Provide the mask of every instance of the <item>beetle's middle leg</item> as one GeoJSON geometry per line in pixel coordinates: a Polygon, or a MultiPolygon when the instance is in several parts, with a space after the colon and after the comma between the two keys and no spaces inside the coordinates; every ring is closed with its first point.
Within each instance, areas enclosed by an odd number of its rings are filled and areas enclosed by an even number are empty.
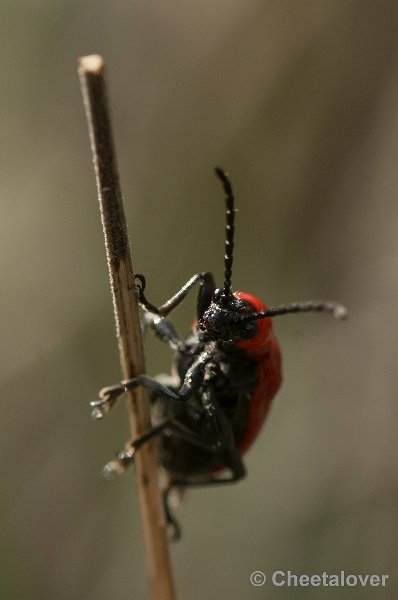
{"type": "Polygon", "coordinates": [[[132,379],[122,381],[118,384],[102,388],[99,393],[99,399],[91,402],[92,412],[92,416],[97,419],[102,418],[113,406],[119,397],[125,392],[141,386],[175,400],[183,401],[190,397],[199,389],[203,382],[206,364],[211,359],[211,355],[214,350],[212,341],[210,342],[200,355],[196,359],[188,370],[181,386],[177,392],[173,391],[171,388],[154,378],[145,375],[141,375],[132,379]]]}
{"type": "Polygon", "coordinates": [[[178,401],[180,398],[174,391],[167,386],[153,378],[145,375],[141,375],[135,378],[121,381],[119,384],[102,388],[99,393],[99,399],[89,403],[92,408],[92,416],[97,419],[102,418],[114,405],[119,397],[125,392],[134,389],[139,386],[142,386],[154,392],[156,392],[178,401]]]}

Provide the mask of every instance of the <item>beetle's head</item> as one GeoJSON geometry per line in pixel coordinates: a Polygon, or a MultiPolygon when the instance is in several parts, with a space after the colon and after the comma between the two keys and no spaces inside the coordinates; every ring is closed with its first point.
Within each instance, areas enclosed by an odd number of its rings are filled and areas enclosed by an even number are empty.
{"type": "Polygon", "coordinates": [[[258,323],[255,321],[250,321],[246,319],[253,312],[253,308],[249,304],[232,293],[226,297],[224,288],[215,290],[210,305],[199,320],[198,325],[204,339],[210,340],[231,341],[235,341],[245,339],[250,339],[256,336],[258,331],[258,323]]]}

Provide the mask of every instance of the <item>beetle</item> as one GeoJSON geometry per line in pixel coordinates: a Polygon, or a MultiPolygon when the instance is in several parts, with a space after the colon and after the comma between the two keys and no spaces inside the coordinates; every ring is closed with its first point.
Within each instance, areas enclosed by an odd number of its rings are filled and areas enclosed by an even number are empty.
{"type": "Polygon", "coordinates": [[[278,315],[299,312],[327,312],[340,319],[346,317],[346,310],[342,305],[332,302],[298,302],[269,308],[258,298],[250,293],[232,290],[232,268],[234,252],[234,236],[235,214],[233,190],[229,177],[222,169],[216,167],[215,172],[223,187],[226,207],[226,231],[224,265],[225,269],[223,288],[217,288],[211,272],[201,272],[194,275],[166,302],[158,307],[148,301],[145,294],[146,282],[143,275],[136,275],[138,300],[144,314],[144,322],[162,342],[166,343],[174,352],[172,375],[153,378],[143,375],[101,389],[98,400],[91,402],[92,416],[98,419],[110,410],[121,394],[138,386],[146,386],[151,392],[152,428],[139,438],[127,444],[126,448],[104,467],[103,474],[107,479],[114,473],[122,473],[133,460],[138,449],[152,438],[157,438],[160,462],[168,477],[168,483],[163,493],[165,513],[168,523],[174,528],[174,538],[179,537],[180,529],[169,507],[169,497],[171,489],[236,482],[246,475],[242,457],[256,438],[267,416],[271,402],[281,384],[281,355],[278,342],[273,332],[272,318],[278,315]],[[168,316],[180,304],[195,285],[199,285],[195,322],[186,339],[180,337],[168,316]]]}

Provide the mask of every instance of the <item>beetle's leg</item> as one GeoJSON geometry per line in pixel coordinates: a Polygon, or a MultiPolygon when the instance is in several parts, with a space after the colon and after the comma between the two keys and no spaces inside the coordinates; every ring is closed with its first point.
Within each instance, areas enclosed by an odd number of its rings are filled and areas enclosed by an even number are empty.
{"type": "Polygon", "coordinates": [[[183,488],[192,487],[203,487],[212,485],[234,483],[245,477],[246,471],[239,453],[236,449],[228,458],[226,466],[231,470],[231,476],[220,478],[206,476],[193,480],[188,478],[179,480],[175,479],[171,480],[168,486],[163,492],[163,503],[166,520],[170,530],[170,541],[175,542],[181,538],[181,528],[170,505],[170,494],[175,486],[183,488]]]}
{"type": "Polygon", "coordinates": [[[193,363],[186,373],[183,384],[177,392],[173,391],[167,386],[153,378],[145,375],[141,375],[135,378],[123,381],[115,385],[102,388],[99,393],[100,398],[90,403],[93,418],[100,419],[111,409],[119,397],[126,391],[142,386],[152,391],[159,393],[175,400],[179,400],[184,401],[190,397],[199,389],[203,382],[206,364],[211,358],[213,352],[214,354],[214,343],[210,342],[203,351],[193,363]]]}
{"type": "Polygon", "coordinates": [[[183,351],[185,346],[184,342],[176,330],[172,322],[159,316],[159,315],[148,312],[147,311],[144,315],[144,319],[145,325],[148,325],[160,340],[168,345],[172,350],[183,351]]]}
{"type": "Polygon", "coordinates": [[[215,342],[209,342],[187,371],[185,375],[183,383],[177,392],[174,391],[164,384],[154,378],[145,375],[141,375],[135,378],[121,381],[119,384],[102,388],[99,393],[100,398],[90,403],[93,410],[91,415],[95,418],[102,418],[113,406],[120,395],[139,386],[142,386],[152,391],[166,396],[174,400],[184,401],[193,395],[200,387],[204,381],[206,364],[210,362],[215,349],[215,342]]]}
{"type": "Polygon", "coordinates": [[[92,416],[97,419],[102,418],[113,406],[119,397],[125,392],[133,389],[139,386],[143,386],[152,391],[162,394],[175,400],[179,400],[179,396],[167,386],[159,382],[155,379],[144,375],[142,375],[135,378],[123,381],[115,385],[102,388],[99,393],[99,399],[89,403],[92,408],[92,416]]]}
{"type": "Polygon", "coordinates": [[[217,478],[217,477],[206,477],[194,479],[172,480],[170,486],[171,487],[199,487],[211,485],[227,484],[237,482],[246,476],[246,470],[238,450],[236,453],[232,453],[226,457],[226,462],[225,467],[231,470],[230,476],[217,478]]]}
{"type": "Polygon", "coordinates": [[[193,481],[189,479],[183,480],[172,480],[167,488],[162,493],[163,504],[166,520],[170,530],[170,541],[175,542],[179,541],[181,537],[181,527],[170,505],[170,495],[174,487],[203,487],[216,484],[226,484],[236,482],[245,477],[246,471],[239,454],[238,457],[233,457],[232,464],[228,466],[231,468],[232,473],[230,477],[218,478],[206,477],[193,481]]]}
{"type": "Polygon", "coordinates": [[[198,305],[201,304],[201,309],[204,313],[203,307],[207,301],[207,307],[210,304],[211,298],[215,288],[214,280],[212,274],[208,272],[201,272],[194,275],[183,285],[179,291],[163,304],[159,307],[155,306],[147,300],[144,293],[145,285],[145,278],[141,275],[135,275],[141,281],[141,285],[138,286],[139,302],[142,307],[146,310],[154,313],[162,317],[168,316],[185,298],[194,285],[199,282],[204,291],[199,293],[198,300],[198,305]]]}
{"type": "Polygon", "coordinates": [[[191,365],[185,374],[183,383],[178,392],[179,399],[184,400],[192,396],[201,386],[204,382],[206,374],[206,366],[211,360],[216,349],[215,343],[210,341],[205,348],[191,365]]]}
{"type": "Polygon", "coordinates": [[[170,507],[170,494],[173,488],[173,485],[169,485],[166,489],[163,490],[162,495],[163,504],[164,512],[167,524],[170,531],[170,535],[169,540],[173,542],[179,541],[181,537],[181,528],[178,521],[175,517],[171,508],[170,507]]]}
{"type": "MultiPolygon", "coordinates": [[[[184,298],[196,281],[200,280],[200,286],[197,301],[197,317],[199,321],[210,304],[215,288],[215,283],[212,274],[208,272],[204,272],[193,276],[177,294],[163,305],[157,309],[152,304],[140,302],[145,308],[149,306],[148,312],[145,313],[144,320],[145,324],[148,325],[161,340],[166,343],[174,350],[182,351],[185,346],[184,342],[180,337],[171,321],[164,319],[164,316],[168,315],[184,298]]],[[[142,286],[139,290],[143,297],[142,286]]]]}
{"type": "Polygon", "coordinates": [[[202,318],[204,313],[210,305],[216,287],[213,275],[209,272],[205,272],[207,273],[203,273],[203,277],[199,291],[197,301],[197,318],[198,320],[202,318]]]}
{"type": "Polygon", "coordinates": [[[168,432],[175,435],[191,444],[209,451],[219,452],[219,448],[210,444],[195,432],[178,421],[170,418],[165,420],[161,423],[153,427],[134,441],[126,443],[126,449],[117,453],[116,459],[111,461],[104,467],[103,472],[104,478],[109,478],[115,473],[120,474],[124,472],[134,459],[136,451],[153,438],[164,432],[168,432]]]}

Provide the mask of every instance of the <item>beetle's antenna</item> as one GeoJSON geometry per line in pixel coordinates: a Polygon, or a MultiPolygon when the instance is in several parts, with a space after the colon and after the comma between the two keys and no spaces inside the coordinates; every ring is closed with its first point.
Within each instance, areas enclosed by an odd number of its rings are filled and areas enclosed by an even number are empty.
{"type": "Polygon", "coordinates": [[[240,322],[252,321],[268,317],[272,317],[291,313],[308,312],[324,312],[331,313],[335,319],[345,319],[348,313],[347,309],[342,305],[334,302],[319,302],[309,301],[307,302],[296,302],[276,307],[272,307],[264,311],[243,316],[240,322]]]}
{"type": "Polygon", "coordinates": [[[235,218],[234,199],[232,186],[228,176],[221,168],[217,167],[215,169],[215,173],[222,183],[224,191],[226,195],[225,201],[226,207],[226,228],[225,251],[224,260],[225,270],[224,277],[225,277],[221,303],[226,304],[231,294],[231,284],[233,259],[234,239],[234,224],[235,218]]]}

